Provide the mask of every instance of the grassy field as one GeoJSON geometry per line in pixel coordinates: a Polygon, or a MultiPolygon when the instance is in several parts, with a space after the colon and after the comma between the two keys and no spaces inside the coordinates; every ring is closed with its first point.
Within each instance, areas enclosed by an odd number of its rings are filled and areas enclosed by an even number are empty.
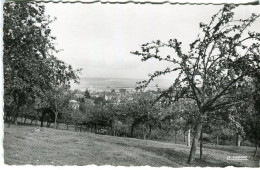
{"type": "Polygon", "coordinates": [[[89,165],[94,164],[98,165],[145,166],[145,165],[158,167],[161,166],[175,167],[192,166],[199,166],[203,167],[208,166],[214,167],[219,166],[238,166],[255,167],[259,166],[259,158],[254,158],[253,155],[254,148],[249,147],[223,146],[205,145],[204,156],[202,160],[197,159],[193,165],[186,164],[190,148],[181,144],[175,144],[167,142],[161,142],[146,140],[98,135],[90,133],[84,133],[62,130],[58,130],[50,128],[39,128],[38,126],[20,125],[11,125],[9,128],[5,125],[4,134],[4,155],[5,163],[9,165],[22,165],[26,164],[39,165],[89,165]],[[247,156],[248,160],[240,161],[235,161],[227,160],[227,156],[247,156]]]}

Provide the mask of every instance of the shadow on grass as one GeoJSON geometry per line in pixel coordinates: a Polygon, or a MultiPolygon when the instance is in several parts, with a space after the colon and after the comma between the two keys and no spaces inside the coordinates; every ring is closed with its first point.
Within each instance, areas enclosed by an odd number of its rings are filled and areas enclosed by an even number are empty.
{"type": "Polygon", "coordinates": [[[180,166],[191,167],[197,166],[202,167],[208,167],[206,166],[213,167],[220,167],[233,166],[238,167],[238,165],[232,164],[225,162],[221,162],[220,164],[219,160],[213,158],[201,159],[195,159],[194,163],[190,164],[187,163],[189,152],[185,153],[187,151],[177,151],[174,149],[170,148],[166,148],[151,146],[132,145],[128,145],[124,143],[115,143],[117,144],[126,147],[135,147],[135,148],[150,152],[151,152],[159,156],[161,156],[166,158],[171,161],[180,165],[180,166]],[[209,159],[211,160],[206,160],[209,159]]]}
{"type": "Polygon", "coordinates": [[[214,145],[204,145],[204,148],[210,149],[219,150],[227,152],[235,153],[240,154],[243,152],[246,153],[250,153],[248,154],[252,153],[253,156],[253,150],[248,150],[248,147],[247,149],[242,147],[234,146],[230,146],[214,145]]]}
{"type": "MultiPolygon", "coordinates": [[[[187,162],[189,154],[190,153],[183,153],[184,151],[182,152],[174,150],[175,149],[157,147],[153,147],[139,146],[140,149],[152,152],[160,156],[163,156],[170,160],[175,162],[183,166],[199,166],[204,167],[208,166],[213,167],[221,167],[230,166],[230,164],[221,162],[220,164],[219,160],[213,159],[209,160],[201,159],[196,159],[193,164],[188,164],[187,162]]],[[[236,165],[231,165],[234,166],[236,165]]]]}

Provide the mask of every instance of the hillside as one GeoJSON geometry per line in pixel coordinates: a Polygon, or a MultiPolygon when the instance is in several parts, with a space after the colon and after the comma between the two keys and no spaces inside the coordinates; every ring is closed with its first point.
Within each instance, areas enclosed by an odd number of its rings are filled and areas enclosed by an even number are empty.
{"type": "MultiPolygon", "coordinates": [[[[22,165],[26,164],[41,165],[87,165],[94,164],[98,165],[131,166],[145,166],[145,165],[158,167],[161,166],[177,167],[188,166],[187,161],[189,151],[189,147],[179,144],[174,144],[167,142],[161,142],[128,138],[115,137],[102,135],[98,135],[90,133],[84,133],[62,130],[58,130],[50,128],[41,128],[40,131],[38,126],[12,125],[9,128],[5,125],[4,136],[4,155],[5,163],[11,165],[22,165]]],[[[249,147],[221,146],[205,145],[204,153],[205,153],[203,160],[197,160],[192,166],[248,166],[258,167],[258,160],[252,157],[254,148],[249,147]],[[228,161],[226,156],[248,156],[248,160],[240,161],[228,161]]]]}

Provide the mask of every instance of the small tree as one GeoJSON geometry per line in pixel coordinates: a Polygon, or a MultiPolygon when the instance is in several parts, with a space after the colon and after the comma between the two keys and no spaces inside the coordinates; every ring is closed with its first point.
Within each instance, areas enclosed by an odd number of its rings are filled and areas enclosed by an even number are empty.
{"type": "Polygon", "coordinates": [[[259,47],[260,33],[247,31],[251,25],[260,15],[252,14],[249,18],[242,20],[235,20],[233,10],[235,6],[225,5],[219,12],[213,15],[209,24],[200,23],[201,32],[196,40],[190,44],[190,49],[186,54],[182,49],[181,42],[176,39],[171,39],[166,43],[161,42],[160,40],[149,43],[143,44],[141,51],[131,52],[136,55],[142,56],[142,61],[146,61],[152,58],[161,61],[166,61],[174,64],[175,68],[167,68],[162,71],[158,71],[150,75],[150,80],[139,82],[140,88],[146,87],[155,78],[165,74],[174,72],[178,75],[171,87],[163,92],[159,98],[167,98],[169,102],[177,101],[181,98],[189,98],[195,101],[199,113],[195,120],[195,131],[192,145],[188,161],[190,164],[194,159],[199,137],[206,118],[210,118],[212,112],[226,106],[232,105],[240,100],[235,97],[230,100],[230,94],[234,94],[239,89],[238,85],[243,82],[243,79],[259,68],[259,47]],[[168,55],[164,56],[166,50],[173,50],[174,56],[168,55]]]}
{"type": "Polygon", "coordinates": [[[66,87],[61,87],[54,90],[51,90],[47,93],[45,93],[45,98],[41,98],[46,102],[46,105],[51,109],[54,114],[54,128],[57,128],[58,126],[57,121],[58,123],[58,116],[61,117],[63,116],[59,114],[67,114],[65,113],[72,109],[70,109],[70,101],[73,97],[72,94],[69,93],[69,89],[66,87]]]}
{"type": "Polygon", "coordinates": [[[84,93],[84,96],[86,99],[90,99],[91,97],[91,96],[87,88],[84,93]]]}

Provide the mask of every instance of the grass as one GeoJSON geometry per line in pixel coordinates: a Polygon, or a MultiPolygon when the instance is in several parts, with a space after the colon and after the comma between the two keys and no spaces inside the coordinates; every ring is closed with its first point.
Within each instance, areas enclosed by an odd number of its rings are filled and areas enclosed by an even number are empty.
{"type": "MultiPolygon", "coordinates": [[[[60,130],[49,128],[39,128],[38,126],[18,125],[11,125],[9,128],[5,125],[4,134],[4,155],[5,163],[9,165],[24,165],[28,164],[37,165],[89,165],[93,164],[98,165],[131,166],[144,166],[146,165],[156,167],[165,166],[172,167],[195,166],[207,167],[205,166],[218,167],[232,166],[243,167],[255,167],[259,166],[259,158],[255,158],[252,156],[255,148],[249,147],[221,146],[209,145],[205,145],[204,152],[204,156],[202,160],[197,159],[193,165],[186,164],[190,148],[181,144],[175,144],[167,142],[162,142],[129,138],[115,137],[102,135],[98,135],[90,133],[83,133],[64,130],[60,130]],[[240,161],[235,161],[227,160],[227,156],[247,156],[248,160],[240,161]],[[35,129],[41,129],[39,131],[35,129]]],[[[196,157],[199,157],[198,152],[196,157]]]]}

